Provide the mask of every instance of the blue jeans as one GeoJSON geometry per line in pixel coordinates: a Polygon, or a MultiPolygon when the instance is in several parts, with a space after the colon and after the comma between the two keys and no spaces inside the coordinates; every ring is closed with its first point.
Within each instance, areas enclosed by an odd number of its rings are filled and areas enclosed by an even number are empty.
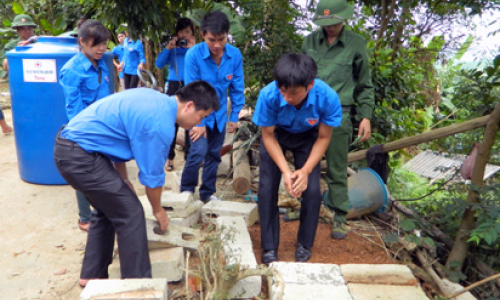
{"type": "Polygon", "coordinates": [[[225,125],[221,132],[218,131],[217,126],[214,126],[213,130],[206,126],[206,137],[201,137],[195,142],[190,141],[190,146],[183,172],[182,171],[181,186],[181,192],[186,191],[194,192],[195,189],[198,184],[198,179],[200,164],[204,161],[204,165],[202,177],[202,184],[199,190],[201,200],[204,201],[209,199],[211,195],[216,192],[217,169],[221,161],[221,157],[220,153],[225,137],[225,125]]]}
{"type": "Polygon", "coordinates": [[[89,223],[91,218],[91,209],[89,201],[86,199],[83,193],[79,191],[75,191],[76,193],[77,200],[78,204],[79,216],[81,222],[84,223],[89,223]]]}

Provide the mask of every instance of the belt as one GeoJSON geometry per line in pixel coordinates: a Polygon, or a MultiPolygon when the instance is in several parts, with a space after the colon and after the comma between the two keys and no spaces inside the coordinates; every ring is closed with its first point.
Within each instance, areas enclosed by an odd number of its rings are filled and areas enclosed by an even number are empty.
{"type": "Polygon", "coordinates": [[[56,139],[56,143],[62,145],[66,146],[79,147],[80,149],[80,146],[76,143],[67,139],[60,137],[60,134],[58,134],[56,139]]]}
{"type": "Polygon", "coordinates": [[[342,113],[351,112],[353,105],[342,105],[341,108],[342,113]]]}

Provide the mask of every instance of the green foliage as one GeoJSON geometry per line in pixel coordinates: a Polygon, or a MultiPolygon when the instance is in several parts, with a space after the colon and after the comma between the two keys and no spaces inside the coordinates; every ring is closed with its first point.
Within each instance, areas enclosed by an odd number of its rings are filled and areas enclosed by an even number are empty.
{"type": "Polygon", "coordinates": [[[203,3],[199,0],[189,1],[191,0],[174,0],[162,1],[158,0],[138,1],[119,0],[115,1],[107,0],[108,1],[92,0],[79,0],[80,4],[84,7],[87,12],[92,13],[92,18],[98,19],[108,26],[109,29],[113,31],[121,24],[126,24],[130,36],[135,39],[142,36],[147,37],[156,42],[159,42],[165,29],[169,29],[173,33],[177,18],[188,10],[194,8],[202,7],[203,3]]]}
{"type": "Polygon", "coordinates": [[[474,208],[476,213],[478,226],[474,229],[472,231],[468,242],[473,242],[477,245],[484,241],[489,246],[495,246],[497,243],[500,247],[500,200],[498,196],[500,193],[500,183],[496,183],[494,184],[486,185],[479,191],[480,199],[480,205],[476,205],[474,208]]]}
{"type": "MultiPolygon", "coordinates": [[[[479,66],[476,68],[468,69],[459,64],[450,64],[442,67],[439,71],[442,90],[442,98],[446,100],[440,107],[444,113],[453,117],[443,122],[442,126],[483,116],[492,112],[496,104],[500,98],[500,55],[497,55],[493,61],[484,67],[479,66]]],[[[457,153],[469,154],[475,143],[482,140],[483,128],[478,129],[446,138],[439,141],[439,146],[457,153]]],[[[496,164],[500,164],[500,143],[495,143],[491,151],[490,163],[496,164]]],[[[430,146],[437,147],[437,141],[430,146]]],[[[496,137],[500,140],[500,132],[496,137]]]]}
{"type": "Polygon", "coordinates": [[[437,84],[433,68],[435,58],[434,51],[440,44],[438,39],[424,47],[420,39],[412,38],[412,48],[400,48],[397,54],[392,48],[382,48],[376,49],[376,44],[372,41],[368,43],[368,48],[372,61],[372,79],[375,89],[375,100],[376,104],[372,121],[373,131],[377,134],[369,145],[383,143],[423,132],[430,128],[434,119],[434,110],[428,105],[435,102],[439,95],[435,92],[437,84]]]}
{"type": "Polygon", "coordinates": [[[236,0],[233,5],[238,8],[239,15],[242,17],[242,23],[244,26],[244,33],[241,39],[236,40],[236,46],[242,51],[244,58],[244,65],[246,93],[246,104],[253,107],[255,103],[261,88],[273,81],[272,70],[277,61],[283,54],[293,52],[300,52],[303,37],[297,33],[303,28],[299,25],[304,18],[299,10],[299,6],[293,1],[278,0],[274,1],[246,0],[236,0]]]}

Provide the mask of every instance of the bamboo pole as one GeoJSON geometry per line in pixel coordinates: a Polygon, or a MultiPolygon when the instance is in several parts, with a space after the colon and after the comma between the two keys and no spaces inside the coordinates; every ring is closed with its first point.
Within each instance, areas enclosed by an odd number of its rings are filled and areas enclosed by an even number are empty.
{"type": "Polygon", "coordinates": [[[494,110],[488,119],[483,137],[483,142],[479,144],[477,156],[473,170],[471,182],[474,187],[469,189],[467,203],[470,204],[467,208],[464,213],[456,236],[454,245],[448,257],[446,264],[447,267],[452,270],[461,270],[464,262],[467,256],[469,244],[467,241],[471,232],[476,226],[476,211],[475,213],[474,205],[480,202],[478,192],[481,188],[483,184],[484,172],[490,157],[490,152],[495,142],[495,137],[499,129],[500,117],[500,101],[496,105],[494,110]]]}
{"type": "MultiPolygon", "coordinates": [[[[383,145],[383,151],[388,152],[405,148],[409,146],[415,145],[428,142],[436,139],[459,133],[468,131],[477,128],[485,126],[489,117],[489,115],[470,120],[465,122],[444,127],[426,132],[413,136],[394,141],[383,145]]],[[[363,150],[355,152],[348,154],[348,162],[352,162],[361,160],[365,159],[367,150],[363,150]]]]}

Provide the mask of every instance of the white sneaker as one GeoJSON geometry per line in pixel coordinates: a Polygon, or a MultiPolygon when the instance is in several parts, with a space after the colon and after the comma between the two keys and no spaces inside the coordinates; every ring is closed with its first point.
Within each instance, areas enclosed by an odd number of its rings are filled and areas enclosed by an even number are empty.
{"type": "Polygon", "coordinates": [[[212,201],[222,201],[221,199],[214,195],[211,195],[208,199],[204,201],[206,203],[212,201]]]}

